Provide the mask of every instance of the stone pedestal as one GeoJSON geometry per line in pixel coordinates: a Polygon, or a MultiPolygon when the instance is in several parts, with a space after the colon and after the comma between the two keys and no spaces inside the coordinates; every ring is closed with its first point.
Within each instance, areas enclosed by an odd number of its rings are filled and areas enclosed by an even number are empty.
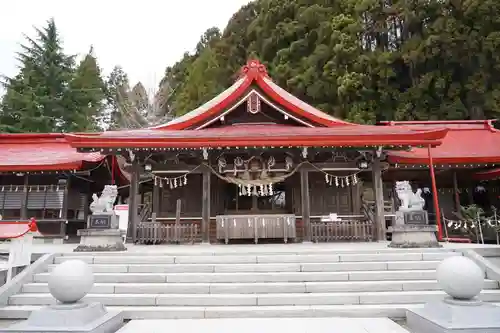
{"type": "Polygon", "coordinates": [[[481,302],[478,298],[484,284],[484,273],[471,259],[461,256],[453,256],[446,259],[438,266],[436,274],[439,285],[449,296],[440,301],[428,302],[422,309],[407,310],[407,326],[412,333],[450,333],[454,332],[467,333],[500,333],[500,307],[481,302]]]}
{"type": "Polygon", "coordinates": [[[107,312],[104,306],[99,303],[86,304],[81,300],[92,290],[94,283],[94,276],[92,270],[88,264],[80,260],[68,260],[58,265],[50,274],[48,282],[49,291],[53,297],[57,300],[58,304],[46,307],[39,310],[34,310],[27,320],[14,324],[7,328],[0,328],[0,333],[14,332],[61,333],[113,333],[120,329],[123,325],[123,318],[122,314],[118,312],[114,313],[107,312]]]}
{"type": "Polygon", "coordinates": [[[117,312],[115,313],[107,312],[103,305],[98,303],[87,304],[81,303],[75,304],[49,306],[33,312],[28,319],[4,329],[0,329],[0,333],[28,332],[49,333],[57,332],[60,333],[113,333],[119,330],[123,325],[123,316],[117,312]]]}
{"type": "Polygon", "coordinates": [[[77,235],[80,236],[80,245],[73,252],[91,252],[114,251],[123,251],[127,250],[124,244],[122,232],[119,228],[117,215],[113,212],[101,212],[96,214],[93,214],[88,218],[87,229],[78,230],[77,235]]]}
{"type": "Polygon", "coordinates": [[[437,248],[442,247],[437,240],[435,233],[437,230],[437,226],[427,225],[397,225],[392,227],[392,240],[388,247],[395,248],[437,248]]]}
{"type": "Polygon", "coordinates": [[[80,245],[73,252],[91,252],[114,251],[125,251],[127,250],[124,244],[121,230],[117,229],[109,229],[105,230],[93,229],[85,229],[81,230],[78,230],[77,235],[81,237],[80,241],[80,245]]]}
{"type": "Polygon", "coordinates": [[[419,210],[417,211],[397,211],[394,225],[392,227],[392,240],[388,247],[397,248],[437,248],[441,247],[436,237],[437,226],[433,225],[428,225],[428,216],[426,211],[419,210]]]}
{"type": "Polygon", "coordinates": [[[466,301],[443,300],[426,304],[423,308],[412,310],[407,312],[407,324],[413,333],[450,333],[454,332],[467,333],[500,333],[500,307],[478,301],[474,301],[470,302],[466,301]]]}

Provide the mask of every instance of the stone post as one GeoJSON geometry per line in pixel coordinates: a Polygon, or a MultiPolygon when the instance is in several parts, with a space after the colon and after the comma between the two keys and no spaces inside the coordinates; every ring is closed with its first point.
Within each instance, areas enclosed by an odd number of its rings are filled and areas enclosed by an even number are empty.
{"type": "Polygon", "coordinates": [[[51,294],[59,303],[32,312],[27,320],[17,323],[6,328],[0,328],[0,333],[18,333],[22,332],[27,333],[51,333],[55,332],[66,333],[82,332],[91,333],[113,333],[119,330],[123,325],[123,316],[118,312],[109,313],[101,303],[86,303],[81,300],[90,292],[94,285],[94,278],[92,270],[89,265],[80,260],[68,260],[59,265],[51,272],[48,283],[49,290],[51,294]]]}
{"type": "Polygon", "coordinates": [[[500,307],[483,303],[478,297],[484,285],[484,273],[471,259],[461,256],[454,256],[444,260],[437,269],[437,279],[440,286],[448,296],[442,300],[426,303],[424,307],[407,311],[407,325],[412,333],[450,333],[454,332],[467,333],[500,333],[500,307]]]}

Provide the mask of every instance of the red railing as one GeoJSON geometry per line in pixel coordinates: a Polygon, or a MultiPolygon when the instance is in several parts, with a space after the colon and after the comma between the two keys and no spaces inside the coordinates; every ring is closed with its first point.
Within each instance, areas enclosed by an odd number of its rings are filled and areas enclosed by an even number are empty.
{"type": "Polygon", "coordinates": [[[38,231],[38,227],[34,218],[29,219],[31,220],[25,221],[20,221],[16,222],[8,221],[0,221],[0,239],[14,239],[19,238],[23,236],[29,232],[34,232],[38,231]]]}

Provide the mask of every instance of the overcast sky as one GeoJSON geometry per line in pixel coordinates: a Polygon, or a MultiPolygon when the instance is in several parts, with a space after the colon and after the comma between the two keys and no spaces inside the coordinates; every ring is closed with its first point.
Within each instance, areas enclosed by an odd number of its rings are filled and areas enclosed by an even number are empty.
{"type": "Polygon", "coordinates": [[[87,52],[92,44],[101,66],[106,74],[116,65],[121,65],[128,74],[132,82],[139,80],[143,82],[148,89],[153,89],[162,77],[165,68],[180,59],[184,52],[193,50],[201,35],[209,27],[216,26],[223,29],[230,18],[241,6],[247,4],[250,0],[111,0],[66,1],[62,0],[4,0],[1,5],[0,14],[0,73],[11,77],[17,72],[15,54],[20,49],[19,44],[23,42],[23,33],[33,37],[33,26],[42,27],[48,19],[53,17],[60,32],[65,51],[71,54],[81,54],[87,52]]]}

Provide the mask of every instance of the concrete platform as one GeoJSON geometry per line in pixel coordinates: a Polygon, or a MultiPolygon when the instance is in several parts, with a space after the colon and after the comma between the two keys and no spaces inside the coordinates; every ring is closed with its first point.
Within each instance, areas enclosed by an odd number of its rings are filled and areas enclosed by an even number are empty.
{"type": "Polygon", "coordinates": [[[289,333],[329,333],[333,332],[352,333],[408,333],[408,331],[394,322],[386,318],[281,318],[277,320],[274,318],[249,318],[245,319],[203,319],[199,320],[195,319],[167,320],[133,320],[116,333],[135,333],[140,332],[169,333],[173,332],[206,333],[274,333],[277,331],[286,331],[289,333]]]}

